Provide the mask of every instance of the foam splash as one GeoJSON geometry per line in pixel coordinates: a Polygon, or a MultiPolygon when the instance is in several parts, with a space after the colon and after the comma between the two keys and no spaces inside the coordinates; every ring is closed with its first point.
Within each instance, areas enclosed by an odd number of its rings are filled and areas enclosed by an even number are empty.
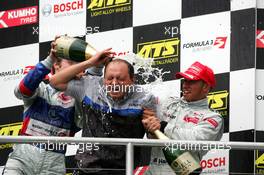
{"type": "MultiPolygon", "coordinates": [[[[163,76],[168,73],[170,73],[170,71],[163,71],[163,69],[155,67],[152,66],[154,62],[154,58],[146,58],[140,57],[140,56],[133,53],[130,53],[122,56],[116,57],[114,58],[118,59],[122,59],[127,61],[132,65],[133,65],[136,77],[136,83],[139,84],[143,85],[142,88],[147,92],[151,92],[153,87],[154,87],[163,82],[163,76]]],[[[107,97],[106,99],[109,107],[109,111],[106,113],[110,113],[112,112],[112,108],[111,104],[108,99],[107,97]]],[[[107,96],[107,93],[104,94],[107,96]]]]}
{"type": "Polygon", "coordinates": [[[129,62],[134,67],[135,73],[140,80],[140,81],[136,83],[141,84],[157,84],[161,82],[163,82],[163,76],[168,73],[170,73],[170,71],[163,71],[163,69],[155,67],[152,66],[154,62],[154,58],[146,58],[140,57],[140,56],[133,53],[130,53],[125,55],[117,58],[122,59],[123,59],[129,62]]]}

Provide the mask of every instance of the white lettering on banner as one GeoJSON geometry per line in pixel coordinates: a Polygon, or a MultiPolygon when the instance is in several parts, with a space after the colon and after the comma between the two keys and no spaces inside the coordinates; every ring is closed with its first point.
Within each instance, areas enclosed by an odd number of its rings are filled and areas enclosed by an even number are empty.
{"type": "Polygon", "coordinates": [[[36,16],[32,17],[29,17],[23,18],[19,21],[21,21],[21,24],[25,24],[35,22],[37,20],[36,17],[36,16]]]}
{"type": "Polygon", "coordinates": [[[221,157],[217,158],[205,160],[202,160],[200,163],[200,164],[202,168],[202,169],[209,168],[224,166],[226,165],[225,157],[221,157]]]}
{"type": "Polygon", "coordinates": [[[5,28],[14,26],[18,26],[23,25],[35,23],[38,21],[38,6],[31,6],[33,7],[29,7],[17,9],[4,11],[0,12],[0,28],[5,28]]]}
{"type": "Polygon", "coordinates": [[[83,7],[83,0],[78,1],[70,2],[59,4],[55,4],[53,10],[54,8],[54,13],[57,13],[67,11],[82,9],[83,7]]]}
{"type": "Polygon", "coordinates": [[[37,9],[35,8],[29,8],[27,9],[17,10],[9,12],[8,13],[8,19],[18,18],[28,16],[36,15],[37,13],[37,9]]]}

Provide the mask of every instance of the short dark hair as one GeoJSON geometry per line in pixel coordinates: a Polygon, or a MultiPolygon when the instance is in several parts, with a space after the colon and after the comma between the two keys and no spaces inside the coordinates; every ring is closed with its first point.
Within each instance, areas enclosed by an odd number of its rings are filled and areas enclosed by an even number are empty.
{"type": "Polygon", "coordinates": [[[134,78],[134,69],[133,65],[132,65],[127,61],[122,59],[116,58],[118,59],[111,59],[105,63],[104,75],[105,77],[106,70],[109,64],[112,62],[114,63],[115,62],[122,62],[126,64],[128,68],[129,77],[132,79],[134,78]]]}

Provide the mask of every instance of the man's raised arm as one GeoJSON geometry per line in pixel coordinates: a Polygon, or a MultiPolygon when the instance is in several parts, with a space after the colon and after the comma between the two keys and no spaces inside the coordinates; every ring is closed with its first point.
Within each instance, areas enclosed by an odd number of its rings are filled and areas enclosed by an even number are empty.
{"type": "Polygon", "coordinates": [[[97,53],[97,54],[93,56],[89,59],[85,61],[75,64],[69,67],[64,69],[57,73],[52,76],[50,80],[50,84],[55,88],[62,91],[66,90],[68,82],[76,77],[76,75],[84,71],[88,68],[93,66],[97,66],[104,62],[111,57],[110,56],[114,53],[110,50],[112,49],[110,48],[97,53]]]}

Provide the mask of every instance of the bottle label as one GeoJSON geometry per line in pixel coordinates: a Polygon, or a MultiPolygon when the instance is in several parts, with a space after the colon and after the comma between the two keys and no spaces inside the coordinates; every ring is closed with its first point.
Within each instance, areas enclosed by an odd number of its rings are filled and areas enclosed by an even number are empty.
{"type": "Polygon", "coordinates": [[[195,170],[201,167],[198,161],[194,159],[192,155],[188,152],[185,152],[182,154],[176,159],[171,163],[171,167],[177,174],[182,175],[187,175],[194,171],[195,170]]]}
{"type": "Polygon", "coordinates": [[[64,58],[68,58],[70,57],[69,52],[70,48],[72,44],[76,39],[74,38],[69,37],[65,36],[63,36],[59,38],[56,41],[57,46],[56,49],[57,53],[56,51],[56,56],[59,57],[64,58]]]}
{"type": "Polygon", "coordinates": [[[155,135],[158,139],[169,140],[169,138],[159,130],[155,130],[154,133],[155,135]]]}
{"type": "Polygon", "coordinates": [[[95,49],[89,44],[87,44],[85,51],[85,59],[87,60],[91,57],[97,53],[96,49],[95,49]]]}

